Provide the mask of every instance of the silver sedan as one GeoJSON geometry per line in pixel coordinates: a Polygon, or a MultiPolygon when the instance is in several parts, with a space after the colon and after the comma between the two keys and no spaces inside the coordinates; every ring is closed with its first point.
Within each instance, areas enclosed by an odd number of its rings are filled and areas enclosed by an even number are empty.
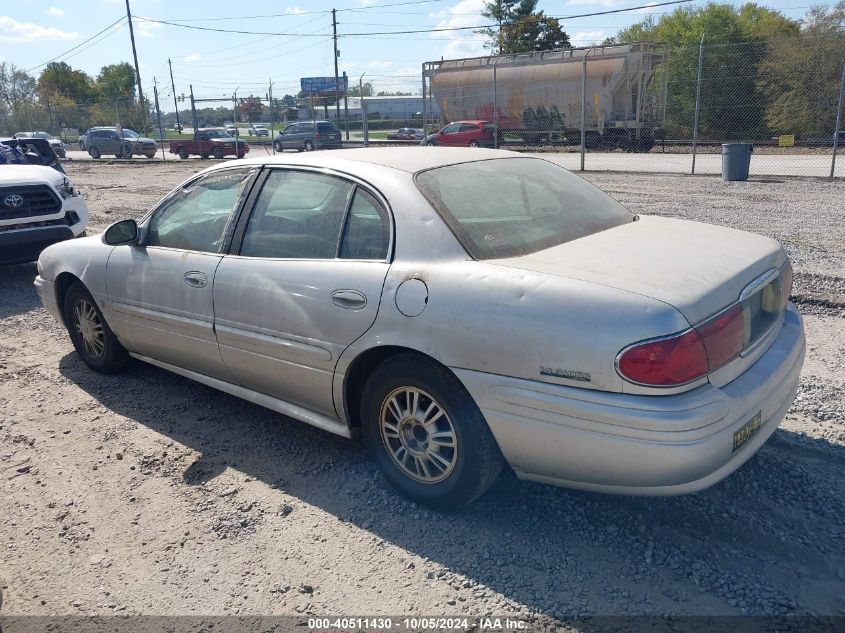
{"type": "Polygon", "coordinates": [[[750,458],[774,431],[793,400],[804,355],[802,320],[789,300],[793,274],[784,250],[774,240],[727,228],[667,218],[634,215],[593,186],[548,161],[503,151],[436,148],[357,149],[235,161],[193,175],[138,221],[122,220],[99,235],[50,246],[40,257],[36,286],[46,308],[66,326],[79,356],[95,371],[116,372],[134,357],[345,437],[361,434],[388,481],[412,500],[438,507],[453,507],[472,501],[488,489],[506,464],[524,479],[611,493],[664,495],[694,492],[718,482],[750,458]]]}

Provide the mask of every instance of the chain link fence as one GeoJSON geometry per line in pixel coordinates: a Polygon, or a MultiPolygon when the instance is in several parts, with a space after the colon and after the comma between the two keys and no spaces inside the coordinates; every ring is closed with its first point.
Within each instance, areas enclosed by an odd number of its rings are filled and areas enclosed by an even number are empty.
{"type": "Polygon", "coordinates": [[[842,118],[845,65],[845,34],[823,36],[798,36],[786,39],[725,44],[708,43],[704,37],[700,45],[674,49],[654,42],[604,46],[550,52],[430,62],[423,65],[423,90],[428,113],[439,107],[441,124],[477,118],[494,122],[494,144],[509,148],[560,153],[556,160],[570,169],[709,174],[721,173],[722,143],[752,143],[751,176],[845,176],[845,160],[835,161],[845,139],[842,118]]]}

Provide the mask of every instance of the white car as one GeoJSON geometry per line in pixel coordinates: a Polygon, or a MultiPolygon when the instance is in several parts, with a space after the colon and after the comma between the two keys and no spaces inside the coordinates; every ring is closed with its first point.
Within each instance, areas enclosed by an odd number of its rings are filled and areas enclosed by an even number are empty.
{"type": "Polygon", "coordinates": [[[31,165],[0,165],[0,264],[22,263],[36,260],[42,250],[51,244],[84,235],[88,220],[88,210],[85,201],[65,174],[50,167],[31,165]]]}
{"type": "Polygon", "coordinates": [[[14,135],[14,138],[42,138],[48,140],[50,145],[56,153],[59,158],[66,158],[66,150],[63,142],[58,138],[46,132],[20,132],[14,135]]]}
{"type": "Polygon", "coordinates": [[[102,235],[51,246],[41,255],[36,286],[46,308],[67,327],[80,357],[95,371],[116,372],[132,356],[345,437],[361,433],[389,482],[413,500],[442,508],[468,503],[488,489],[506,463],[523,479],[606,492],[660,495],[694,492],[722,480],[755,453],[776,428],[795,398],[805,346],[802,322],[789,297],[793,275],[784,249],[772,239],[728,228],[673,219],[634,215],[588,182],[547,161],[501,150],[407,147],[322,152],[290,157],[260,157],[216,166],[191,177],[141,219],[117,222],[102,235]]]}
{"type": "Polygon", "coordinates": [[[260,137],[269,137],[270,132],[266,126],[257,125],[252,128],[253,135],[260,137]]]}

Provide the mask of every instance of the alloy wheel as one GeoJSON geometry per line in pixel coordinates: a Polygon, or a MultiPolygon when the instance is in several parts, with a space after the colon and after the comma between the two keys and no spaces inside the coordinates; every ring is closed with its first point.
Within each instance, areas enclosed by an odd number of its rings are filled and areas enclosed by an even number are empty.
{"type": "Polygon", "coordinates": [[[87,299],[79,299],[74,306],[74,327],[81,339],[84,348],[87,353],[94,357],[100,357],[104,353],[105,347],[105,342],[103,325],[95,308],[87,299]]]}
{"type": "Polygon", "coordinates": [[[382,440],[395,464],[408,476],[419,482],[432,484],[443,480],[451,474],[457,464],[457,435],[449,416],[440,404],[429,393],[414,387],[401,387],[391,392],[384,400],[380,409],[379,426],[382,440]]]}

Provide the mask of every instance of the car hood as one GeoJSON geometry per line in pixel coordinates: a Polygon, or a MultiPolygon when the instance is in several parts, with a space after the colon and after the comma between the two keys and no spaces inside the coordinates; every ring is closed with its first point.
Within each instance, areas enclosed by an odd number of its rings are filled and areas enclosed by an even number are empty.
{"type": "Polygon", "coordinates": [[[0,167],[0,186],[18,185],[25,184],[40,184],[48,182],[55,186],[60,185],[67,177],[51,167],[36,165],[4,165],[0,167]]]}
{"type": "Polygon", "coordinates": [[[639,220],[525,256],[490,261],[490,263],[591,282],[635,293],[659,300],[676,308],[692,324],[698,323],[737,300],[745,287],[768,270],[782,266],[786,260],[786,254],[778,242],[772,239],[743,231],[696,222],[644,215],[639,220]]]}

